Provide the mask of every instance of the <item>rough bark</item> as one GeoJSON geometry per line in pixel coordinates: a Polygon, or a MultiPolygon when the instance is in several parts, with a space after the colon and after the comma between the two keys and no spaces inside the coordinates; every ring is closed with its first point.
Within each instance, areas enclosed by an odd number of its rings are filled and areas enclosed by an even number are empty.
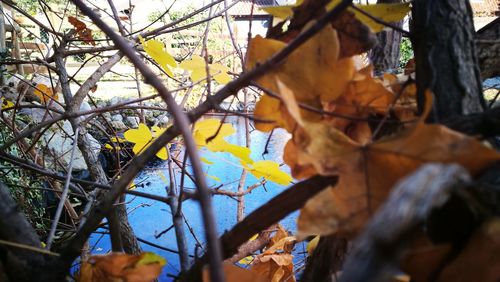
{"type": "Polygon", "coordinates": [[[446,118],[482,111],[484,107],[484,100],[482,96],[482,87],[475,49],[471,7],[468,0],[443,0],[439,1],[425,0],[413,1],[413,19],[411,24],[412,42],[416,60],[416,73],[419,110],[423,109],[424,91],[428,89],[432,90],[434,97],[433,113],[430,118],[435,121],[440,121],[446,118]]]}
{"type": "MultiPolygon", "coordinates": [[[[369,57],[374,67],[374,71],[375,75],[380,75],[387,72],[395,73],[399,67],[400,50],[400,46],[402,35],[399,31],[391,30],[385,30],[376,34],[377,39],[378,43],[374,47],[369,53],[369,57]]],[[[403,2],[400,0],[378,0],[377,3],[398,3],[403,2]]],[[[403,25],[403,21],[399,22],[394,24],[401,28],[403,25]]]]}
{"type": "MultiPolygon", "coordinates": [[[[34,247],[41,248],[41,242],[36,233],[23,214],[19,212],[17,204],[10,195],[9,189],[2,183],[0,183],[0,198],[2,202],[0,206],[0,239],[5,241],[34,247]]],[[[0,243],[0,261],[1,267],[10,281],[42,281],[42,277],[46,278],[51,274],[43,269],[47,261],[43,254],[20,248],[10,247],[0,243]]]]}

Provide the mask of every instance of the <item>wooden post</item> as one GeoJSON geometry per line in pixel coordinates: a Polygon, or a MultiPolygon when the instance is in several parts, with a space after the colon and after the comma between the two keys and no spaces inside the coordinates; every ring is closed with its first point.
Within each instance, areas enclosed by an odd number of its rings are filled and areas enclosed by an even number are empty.
{"type": "MultiPolygon", "coordinates": [[[[13,27],[12,34],[12,39],[13,55],[15,59],[20,60],[21,60],[20,49],[20,44],[19,44],[21,37],[21,31],[19,27],[19,26],[15,20],[15,11],[12,11],[12,19],[13,17],[12,26],[13,27]]],[[[19,75],[24,76],[24,67],[22,64],[18,64],[17,66],[16,64],[17,71],[19,75]]]]}

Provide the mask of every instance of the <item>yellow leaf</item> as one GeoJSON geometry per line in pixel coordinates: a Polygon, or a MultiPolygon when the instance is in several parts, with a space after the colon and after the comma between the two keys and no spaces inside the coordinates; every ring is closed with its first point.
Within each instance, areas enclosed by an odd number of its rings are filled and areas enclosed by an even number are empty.
{"type": "Polygon", "coordinates": [[[230,123],[225,123],[221,124],[221,121],[217,119],[204,119],[206,120],[199,121],[194,125],[193,134],[195,141],[198,146],[207,146],[207,139],[217,134],[211,141],[218,139],[222,139],[237,132],[230,123]]]}
{"type": "MultiPolygon", "coordinates": [[[[314,108],[321,109],[323,103],[337,98],[345,91],[354,74],[354,65],[351,58],[339,59],[339,44],[336,31],[331,26],[327,26],[321,31],[291,54],[284,62],[257,80],[258,84],[279,95],[283,95],[277,84],[278,79],[293,93],[297,102],[314,108]]],[[[256,122],[256,127],[267,131],[277,126],[283,126],[290,132],[294,128],[290,127],[289,118],[280,109],[281,102],[264,95],[256,105],[255,118],[275,121],[274,125],[256,122]]],[[[247,69],[251,69],[265,61],[287,45],[282,42],[257,36],[251,40],[247,56],[247,69]]],[[[307,121],[316,121],[322,118],[319,114],[309,111],[301,111],[302,118],[307,121]]]]}
{"type": "MultiPolygon", "coordinates": [[[[410,9],[409,2],[405,3],[384,3],[372,5],[357,5],[355,6],[371,15],[384,21],[390,23],[397,22],[403,20],[405,16],[409,13],[410,9]]],[[[358,11],[351,9],[351,10],[355,15],[358,19],[371,28],[373,32],[378,32],[382,31],[385,26],[377,23],[373,20],[358,11]]]]}
{"type": "Polygon", "coordinates": [[[8,108],[14,107],[15,105],[14,103],[8,100],[3,97],[0,97],[1,107],[2,110],[8,108]]]}
{"type": "Polygon", "coordinates": [[[284,6],[278,6],[266,7],[262,7],[261,9],[273,16],[277,18],[284,19],[288,18],[293,16],[293,8],[296,6],[292,5],[286,5],[284,6]]]}
{"type": "Polygon", "coordinates": [[[147,147],[153,138],[151,133],[146,124],[140,123],[137,129],[131,129],[127,130],[124,134],[124,137],[128,142],[135,143],[133,150],[134,153],[137,154],[147,147]]]}
{"type": "Polygon", "coordinates": [[[201,157],[200,160],[205,163],[209,165],[213,164],[215,163],[203,157],[201,157]]]}
{"type": "Polygon", "coordinates": [[[152,134],[153,138],[155,138],[159,137],[162,133],[166,131],[166,128],[161,128],[157,126],[153,126],[152,128],[151,126],[152,134]]]}
{"type": "MultiPolygon", "coordinates": [[[[132,149],[135,154],[138,154],[151,145],[154,140],[153,135],[147,125],[140,123],[137,129],[129,129],[124,133],[124,137],[128,142],[135,143],[132,149]]],[[[155,154],[159,159],[167,160],[168,156],[166,149],[167,148],[163,148],[155,154]]]]}
{"type": "Polygon", "coordinates": [[[124,138],[118,137],[111,137],[111,141],[117,143],[124,143],[126,140],[124,138]]]}
{"type": "Polygon", "coordinates": [[[135,181],[133,181],[128,185],[128,189],[130,190],[134,190],[136,187],[135,181]]]}
{"type": "Polygon", "coordinates": [[[294,5],[274,6],[268,7],[264,7],[260,8],[276,18],[285,19],[293,16],[293,8],[298,6],[302,4],[303,0],[297,0],[295,4],[294,5]]]}
{"type": "Polygon", "coordinates": [[[166,264],[166,259],[154,253],[150,252],[144,252],[146,253],[142,253],[141,258],[136,264],[137,266],[144,265],[158,264],[161,266],[167,265],[166,264]]]}
{"type": "Polygon", "coordinates": [[[255,106],[254,115],[255,119],[265,120],[271,122],[261,122],[255,121],[255,125],[256,129],[264,132],[268,132],[275,128],[279,126],[284,126],[284,122],[280,110],[281,102],[277,99],[264,94],[259,100],[255,106]]]}
{"type": "MultiPolygon", "coordinates": [[[[410,10],[409,2],[405,3],[385,3],[369,5],[361,5],[357,4],[356,7],[368,13],[373,16],[382,20],[389,23],[396,22],[403,20],[410,10]]],[[[369,27],[374,32],[378,32],[382,31],[385,26],[377,23],[376,22],[360,12],[352,8],[348,8],[349,11],[355,14],[355,17],[369,27]]],[[[342,1],[339,0],[333,0],[325,7],[328,11],[332,9],[336,6],[342,1]]]]}
{"type": "Polygon", "coordinates": [[[175,68],[177,66],[177,62],[175,60],[165,49],[164,45],[161,41],[153,39],[146,41],[139,35],[139,39],[143,47],[146,52],[154,61],[160,65],[167,74],[168,76],[172,77],[174,76],[171,68],[175,68]]]}
{"type": "Polygon", "coordinates": [[[110,144],[106,143],[105,146],[105,148],[109,150],[113,150],[117,148],[118,147],[111,146],[110,144]]]}
{"type": "Polygon", "coordinates": [[[247,163],[252,163],[253,161],[250,157],[250,149],[245,147],[232,144],[224,140],[224,137],[230,136],[236,132],[232,125],[228,123],[221,123],[221,121],[216,119],[206,119],[196,123],[193,130],[193,136],[197,145],[201,147],[205,147],[213,152],[227,152],[247,163]],[[207,142],[210,137],[212,139],[207,142]]]}
{"type": "MultiPolygon", "coordinates": [[[[205,80],[207,76],[207,72],[205,60],[201,56],[193,55],[190,60],[186,60],[180,63],[179,67],[191,72],[190,76],[192,81],[195,82],[205,80]]],[[[214,80],[221,84],[226,84],[231,81],[231,77],[226,73],[230,70],[227,67],[220,64],[209,64],[208,67],[210,75],[213,76],[214,80]]]]}
{"type": "Polygon", "coordinates": [[[34,92],[34,96],[35,95],[40,98],[40,99],[44,104],[52,99],[56,100],[59,98],[58,97],[57,93],[54,93],[51,87],[47,86],[44,84],[36,84],[34,92]]]}
{"type": "Polygon", "coordinates": [[[321,236],[317,235],[307,244],[306,249],[309,256],[311,256],[316,248],[319,242],[321,236]]]}
{"type": "Polygon", "coordinates": [[[239,264],[248,265],[252,263],[254,259],[253,256],[248,256],[238,261],[239,264]]]}
{"type": "Polygon", "coordinates": [[[249,240],[249,241],[253,241],[257,239],[259,235],[260,234],[256,234],[252,236],[249,240]]]}
{"type": "Polygon", "coordinates": [[[253,163],[253,161],[250,157],[250,149],[246,147],[232,144],[222,139],[214,139],[208,143],[206,147],[211,151],[214,152],[228,152],[242,161],[246,163],[253,163]]]}
{"type": "Polygon", "coordinates": [[[261,178],[262,177],[269,181],[271,181],[281,185],[288,185],[292,182],[292,177],[288,173],[284,172],[279,169],[279,164],[273,161],[267,160],[258,161],[251,163],[253,164],[248,164],[242,163],[245,169],[246,169],[253,175],[257,178],[261,178]]]}
{"type": "Polygon", "coordinates": [[[210,70],[213,70],[213,74],[211,71],[211,75],[215,78],[213,79],[218,82],[220,84],[226,84],[230,82],[231,80],[231,76],[228,75],[229,68],[220,64],[210,64],[210,70]]]}
{"type": "Polygon", "coordinates": [[[218,182],[220,182],[221,181],[219,177],[211,175],[206,174],[207,177],[212,179],[218,182]]]}

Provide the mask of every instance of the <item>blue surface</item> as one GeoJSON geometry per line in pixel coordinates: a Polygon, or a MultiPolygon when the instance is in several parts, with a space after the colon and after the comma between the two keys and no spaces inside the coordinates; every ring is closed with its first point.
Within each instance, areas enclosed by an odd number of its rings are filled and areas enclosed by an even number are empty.
{"type": "MultiPolygon", "coordinates": [[[[172,225],[171,215],[169,205],[142,198],[127,196],[127,206],[130,213],[129,219],[138,237],[171,249],[177,249],[175,234],[173,229],[156,240],[155,235],[172,225]]],[[[207,178],[208,183],[212,188],[224,184],[221,189],[236,191],[242,170],[238,164],[238,160],[227,153],[214,153],[202,150],[200,155],[215,163],[211,165],[204,164],[206,174],[220,178],[220,183],[208,177],[207,178]]],[[[268,135],[254,130],[251,134],[251,157],[255,160],[270,159],[282,164],[282,151],[290,135],[283,130],[275,130],[268,147],[269,153],[262,157],[268,135]]],[[[142,188],[136,188],[140,191],[165,196],[165,189],[168,172],[166,162],[144,170],[136,178],[135,183],[150,183],[142,188]]],[[[213,203],[214,212],[216,217],[217,229],[220,234],[229,229],[236,223],[237,202],[228,196],[213,196],[213,203]]],[[[245,213],[247,214],[265,203],[274,196],[283,191],[285,187],[269,182],[264,187],[257,188],[245,196],[245,213]]],[[[183,202],[182,210],[195,236],[203,243],[204,239],[204,229],[199,206],[197,202],[190,200],[183,202]]],[[[142,243],[142,248],[146,251],[152,251],[166,258],[168,263],[160,277],[160,281],[171,281],[167,274],[176,275],[180,268],[177,254],[163,251],[142,243]]],[[[237,129],[237,133],[225,139],[231,143],[241,145],[245,144],[244,122],[242,118],[233,117],[225,119],[237,129]]],[[[94,253],[107,253],[110,248],[109,238],[105,235],[102,239],[98,241],[103,235],[95,233],[91,238],[91,243],[94,247],[94,253]]],[[[297,211],[280,222],[287,229],[294,233],[296,226],[297,211]]],[[[185,223],[186,236],[190,255],[194,255],[195,251],[196,240],[185,223]]],[[[296,247],[295,261],[303,260],[304,245],[299,243],[296,247]]],[[[248,174],[246,186],[253,185],[259,181],[253,175],[248,174]]],[[[194,188],[193,183],[186,177],[185,187],[194,188]]],[[[180,183],[180,171],[176,169],[177,183],[180,183]]],[[[282,169],[289,172],[289,168],[283,165],[282,169]]]]}

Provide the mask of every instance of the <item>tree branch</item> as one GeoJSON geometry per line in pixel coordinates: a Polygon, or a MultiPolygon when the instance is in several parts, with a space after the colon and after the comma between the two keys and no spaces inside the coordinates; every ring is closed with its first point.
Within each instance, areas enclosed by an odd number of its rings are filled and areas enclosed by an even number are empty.
{"type": "MultiPolygon", "coordinates": [[[[223,257],[226,259],[231,257],[238,252],[238,247],[249,240],[252,236],[256,234],[282,219],[292,212],[302,207],[308,200],[327,187],[336,185],[338,178],[335,176],[326,177],[320,176],[315,176],[311,178],[293,185],[273,198],[265,204],[254,211],[237,224],[229,231],[222,235],[220,239],[223,247],[223,257]]],[[[200,281],[201,270],[203,266],[207,261],[207,256],[203,255],[182,278],[183,281],[200,281]]]]}

